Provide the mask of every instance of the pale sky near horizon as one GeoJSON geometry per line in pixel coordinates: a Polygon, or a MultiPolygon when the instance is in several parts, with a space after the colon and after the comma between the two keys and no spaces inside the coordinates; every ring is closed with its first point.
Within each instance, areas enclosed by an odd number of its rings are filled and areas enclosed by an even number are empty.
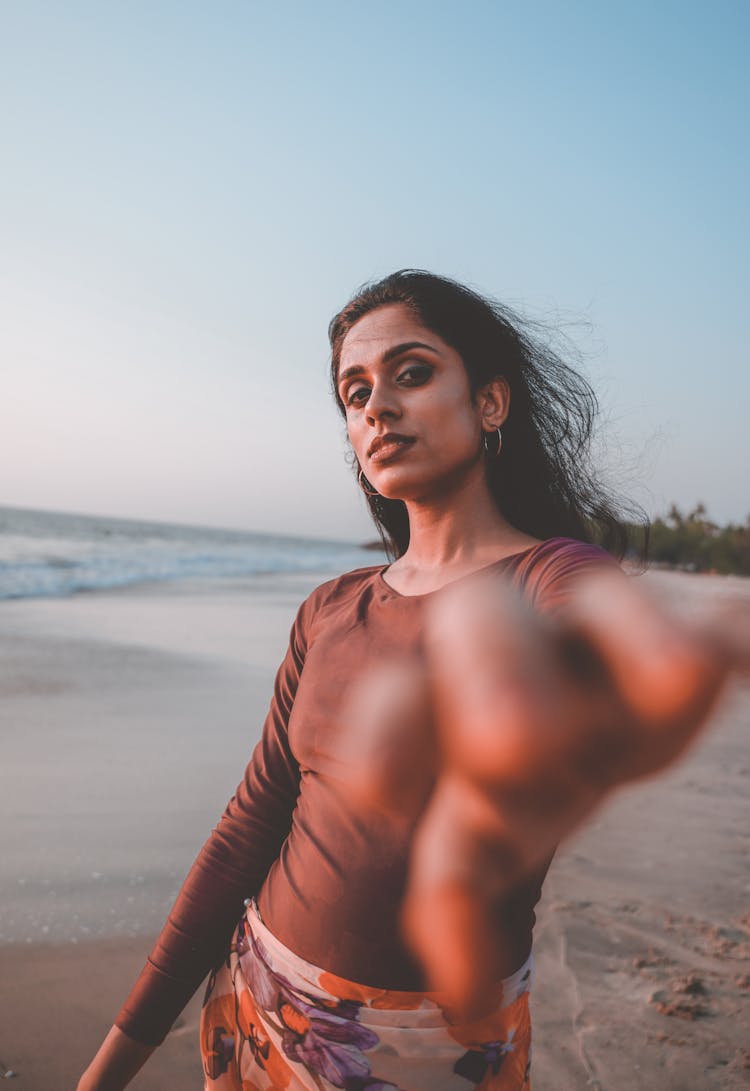
{"type": "Polygon", "coordinates": [[[358,539],[372,531],[344,456],[343,427],[328,393],[326,323],[359,283],[405,265],[454,276],[537,317],[565,324],[602,399],[609,476],[653,513],[703,500],[715,520],[744,520],[750,512],[746,474],[750,466],[747,274],[748,224],[748,5],[743,3],[441,2],[320,3],[18,3],[0,6],[0,504],[358,539]]]}

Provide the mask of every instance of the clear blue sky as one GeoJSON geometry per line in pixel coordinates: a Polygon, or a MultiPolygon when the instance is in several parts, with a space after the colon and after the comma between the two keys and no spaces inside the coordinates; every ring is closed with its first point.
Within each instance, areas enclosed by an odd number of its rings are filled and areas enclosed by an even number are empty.
{"type": "Polygon", "coordinates": [[[715,519],[744,519],[750,512],[748,241],[748,57],[750,6],[744,3],[292,3],[16,3],[0,6],[0,370],[0,503],[357,538],[368,532],[367,517],[343,458],[343,428],[327,396],[327,320],[361,281],[408,264],[447,273],[540,317],[568,323],[605,408],[606,462],[615,481],[656,513],[674,499],[685,506],[702,499],[715,519]]]}

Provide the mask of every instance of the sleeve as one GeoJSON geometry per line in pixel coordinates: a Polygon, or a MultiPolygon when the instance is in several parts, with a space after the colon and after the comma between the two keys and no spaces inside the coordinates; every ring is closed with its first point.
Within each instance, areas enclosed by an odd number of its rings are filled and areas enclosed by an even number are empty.
{"type": "Polygon", "coordinates": [[[543,613],[553,614],[566,605],[577,580],[585,575],[601,569],[612,572],[622,572],[620,565],[612,556],[599,546],[571,539],[555,539],[543,544],[543,548],[536,552],[531,569],[524,576],[523,581],[530,595],[533,606],[543,613]]]}
{"type": "Polygon", "coordinates": [[[299,790],[300,770],[288,743],[288,722],[304,662],[312,610],[311,597],[301,606],[292,628],[288,650],[276,676],[271,704],[259,741],[235,793],[192,866],[143,969],[114,1024],[133,1039],[149,1045],[159,1045],[198,986],[225,953],[233,930],[243,913],[244,900],[258,891],[290,830],[299,790]]]}

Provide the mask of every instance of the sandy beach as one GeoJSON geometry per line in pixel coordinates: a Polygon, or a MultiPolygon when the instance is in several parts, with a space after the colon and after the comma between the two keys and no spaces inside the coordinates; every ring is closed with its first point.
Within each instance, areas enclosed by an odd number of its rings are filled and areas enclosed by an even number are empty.
{"type": "MultiPolygon", "coordinates": [[[[0,603],[1,708],[0,885],[0,1061],[18,1075],[11,1086],[32,1091],[72,1088],[124,999],[191,861],[235,788],[262,725],[273,679],[297,604],[318,581],[308,574],[223,581],[143,585],[123,590],[0,603]]],[[[583,832],[560,851],[547,880],[537,928],[533,1076],[535,1091],[594,1088],[600,1091],[736,1089],[750,1087],[750,687],[736,685],[720,705],[713,728],[670,775],[619,793],[583,832]]],[[[200,1091],[202,1080],[197,1045],[199,993],[133,1086],[141,1091],[200,1091]]],[[[750,581],[654,572],[642,578],[683,601],[731,592],[750,597],[750,581]]]]}

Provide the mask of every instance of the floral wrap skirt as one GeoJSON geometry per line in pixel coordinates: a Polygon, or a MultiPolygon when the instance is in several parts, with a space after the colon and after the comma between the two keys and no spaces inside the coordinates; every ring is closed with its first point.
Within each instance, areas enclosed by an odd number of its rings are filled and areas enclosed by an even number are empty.
{"type": "Polygon", "coordinates": [[[502,1006],[473,1025],[451,1025],[434,994],[384,990],[345,980],[307,962],[282,945],[263,923],[252,900],[234,935],[228,958],[210,977],[201,1016],[200,1038],[206,1091],[473,1091],[530,1091],[530,1024],[528,1002],[532,971],[532,957],[512,976],[503,980],[502,1006]]]}

